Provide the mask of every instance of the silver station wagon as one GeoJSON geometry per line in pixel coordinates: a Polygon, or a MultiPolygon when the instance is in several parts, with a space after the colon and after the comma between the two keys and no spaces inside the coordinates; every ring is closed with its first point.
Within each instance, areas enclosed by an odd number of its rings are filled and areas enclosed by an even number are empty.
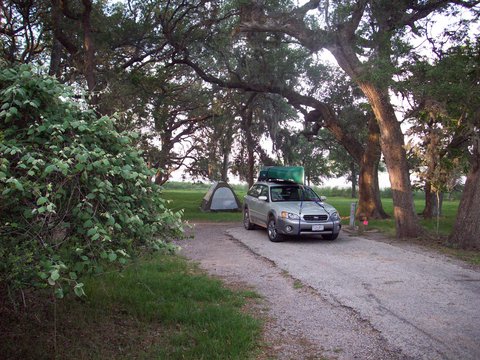
{"type": "Polygon", "coordinates": [[[269,239],[274,242],[282,241],[285,235],[322,235],[323,239],[333,240],[337,238],[341,228],[340,217],[336,209],[332,206],[324,202],[325,198],[319,196],[309,187],[289,181],[259,181],[252,186],[245,197],[243,211],[243,223],[246,230],[251,230],[257,225],[267,229],[269,239]]]}

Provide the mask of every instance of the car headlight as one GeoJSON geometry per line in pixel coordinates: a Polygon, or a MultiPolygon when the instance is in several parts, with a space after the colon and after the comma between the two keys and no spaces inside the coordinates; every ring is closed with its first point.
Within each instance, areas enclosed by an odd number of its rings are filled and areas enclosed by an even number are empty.
{"type": "Polygon", "coordinates": [[[333,221],[335,221],[340,220],[340,216],[338,212],[334,211],[336,212],[333,212],[330,216],[333,221]]]}
{"type": "Polygon", "coordinates": [[[285,219],[295,220],[299,220],[299,215],[297,214],[291,213],[286,211],[282,211],[281,213],[281,217],[285,219]]]}

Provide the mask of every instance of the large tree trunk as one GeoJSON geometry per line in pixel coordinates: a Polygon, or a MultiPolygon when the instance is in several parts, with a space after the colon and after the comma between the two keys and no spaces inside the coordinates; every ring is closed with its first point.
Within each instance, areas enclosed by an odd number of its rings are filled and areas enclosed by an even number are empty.
{"type": "Polygon", "coordinates": [[[330,108],[323,106],[317,110],[310,112],[307,117],[307,121],[315,121],[319,118],[323,119],[325,123],[325,127],[333,134],[336,139],[348,152],[360,167],[358,187],[359,187],[358,194],[359,198],[358,202],[357,215],[361,214],[372,219],[384,219],[389,217],[384,210],[381,201],[378,179],[378,165],[381,157],[380,136],[380,131],[376,119],[372,116],[368,123],[368,128],[369,136],[365,148],[353,137],[346,133],[339,124],[333,112],[330,108]]]}
{"type": "Polygon", "coordinates": [[[49,70],[49,75],[54,76],[59,79],[61,75],[60,68],[61,60],[63,48],[61,43],[55,38],[53,38],[52,41],[53,42],[51,52],[49,70]]]}
{"type": "Polygon", "coordinates": [[[380,191],[378,177],[378,168],[381,156],[380,139],[379,128],[374,117],[369,122],[369,135],[366,147],[362,155],[360,162],[359,185],[359,201],[356,216],[358,217],[362,216],[371,219],[385,219],[390,217],[384,210],[381,201],[380,191]]]}
{"type": "Polygon", "coordinates": [[[480,190],[480,150],[478,146],[474,146],[476,151],[476,157],[472,163],[472,166],[466,180],[465,187],[460,203],[455,224],[451,234],[449,238],[449,242],[462,248],[480,248],[480,190]]]}
{"type": "Polygon", "coordinates": [[[168,131],[161,135],[161,148],[157,159],[155,159],[154,167],[158,169],[154,181],[156,185],[162,185],[166,183],[169,179],[173,170],[170,160],[170,153],[173,148],[173,144],[170,139],[171,133],[168,131]]]}
{"type": "Polygon", "coordinates": [[[366,161],[362,163],[359,176],[359,200],[356,215],[357,217],[364,216],[370,219],[385,219],[390,217],[384,210],[381,201],[378,177],[378,162],[366,160],[369,158],[364,157],[366,161]]]}
{"type": "Polygon", "coordinates": [[[434,214],[435,194],[436,193],[432,192],[431,186],[431,182],[427,180],[425,183],[424,189],[425,197],[425,205],[424,209],[421,214],[425,219],[429,219],[433,218],[434,214]]]}
{"type": "Polygon", "coordinates": [[[172,169],[165,166],[162,166],[162,164],[159,164],[157,172],[156,172],[154,180],[155,184],[160,185],[160,186],[165,184],[170,178],[172,171],[172,169]]]}
{"type": "MultiPolygon", "coordinates": [[[[95,52],[91,23],[92,4],[91,0],[83,0],[84,10],[82,17],[82,24],[84,35],[83,42],[84,40],[84,74],[86,78],[89,92],[93,92],[95,88],[96,83],[95,76],[95,52]]],[[[95,102],[95,98],[91,99],[95,102]]]]}
{"type": "Polygon", "coordinates": [[[381,86],[369,81],[369,70],[359,60],[351,43],[351,34],[347,31],[338,35],[337,44],[329,48],[341,68],[355,81],[367,98],[371,106],[380,129],[381,148],[384,156],[392,189],[396,230],[396,234],[398,238],[417,237],[423,232],[415,212],[406,153],[404,146],[404,137],[390,100],[387,86],[381,86]]]}
{"type": "Polygon", "coordinates": [[[229,181],[228,180],[229,159],[229,155],[230,155],[229,151],[226,150],[228,149],[223,149],[223,157],[221,175],[221,180],[225,182],[229,181]]]}
{"type": "Polygon", "coordinates": [[[52,27],[54,28],[52,40],[52,46],[50,60],[49,71],[49,75],[54,76],[58,78],[60,77],[60,68],[63,46],[60,42],[55,35],[60,31],[59,26],[61,14],[57,4],[55,1],[51,9],[52,23],[52,27]]]}
{"type": "Polygon", "coordinates": [[[253,113],[252,109],[245,107],[242,113],[242,129],[244,132],[246,149],[247,151],[247,169],[246,178],[249,189],[254,183],[254,176],[255,158],[254,154],[255,146],[255,142],[253,138],[252,133],[251,127],[253,120],[253,113]]]}
{"type": "MultiPolygon", "coordinates": [[[[75,60],[85,77],[89,92],[93,93],[96,83],[95,49],[91,19],[93,8],[93,4],[92,0],[82,0],[83,8],[83,12],[78,14],[70,9],[67,1],[52,0],[52,23],[54,34],[54,41],[58,41],[62,44],[75,60]],[[83,33],[83,52],[80,51],[72,39],[62,31],[60,17],[61,12],[66,17],[67,21],[74,22],[80,21],[83,33]]],[[[53,58],[50,71],[54,71],[57,59],[53,58]]],[[[92,103],[98,103],[97,97],[92,96],[92,103]]]]}
{"type": "Polygon", "coordinates": [[[443,196],[445,195],[442,193],[437,193],[432,191],[431,181],[426,181],[424,190],[425,196],[425,207],[421,214],[425,219],[431,219],[436,216],[441,216],[442,214],[443,196]]]}
{"type": "Polygon", "coordinates": [[[371,105],[377,120],[380,130],[381,138],[381,145],[389,175],[392,190],[394,209],[394,213],[397,237],[401,238],[408,237],[417,237],[423,232],[414,209],[414,205],[405,148],[404,147],[404,137],[390,101],[387,89],[381,89],[371,83],[359,81],[358,84],[368,99],[371,105]]]}

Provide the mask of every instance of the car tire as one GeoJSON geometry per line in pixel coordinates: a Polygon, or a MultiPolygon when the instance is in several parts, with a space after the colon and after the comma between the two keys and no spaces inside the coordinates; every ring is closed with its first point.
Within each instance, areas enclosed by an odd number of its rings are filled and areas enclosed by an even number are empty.
{"type": "Polygon", "coordinates": [[[334,233],[330,234],[326,234],[322,235],[322,238],[326,240],[330,240],[332,241],[336,239],[337,239],[337,238],[339,234],[340,233],[334,233]]]}
{"type": "Polygon", "coordinates": [[[276,228],[276,224],[274,218],[270,218],[267,225],[267,233],[270,241],[275,242],[280,242],[284,239],[283,238],[282,234],[279,234],[276,228]]]}
{"type": "Polygon", "coordinates": [[[248,208],[246,208],[244,209],[243,218],[243,224],[246,230],[250,230],[254,229],[255,225],[252,223],[250,221],[249,211],[248,208]]]}

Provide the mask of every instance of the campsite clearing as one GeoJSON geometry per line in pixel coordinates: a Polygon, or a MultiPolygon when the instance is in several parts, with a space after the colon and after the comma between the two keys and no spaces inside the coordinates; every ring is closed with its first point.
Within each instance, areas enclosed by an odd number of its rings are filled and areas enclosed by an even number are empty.
{"type": "MultiPolygon", "coordinates": [[[[171,201],[169,207],[175,210],[184,209],[184,218],[189,221],[204,221],[219,222],[242,221],[242,212],[204,212],[200,211],[200,205],[207,189],[200,189],[190,190],[180,189],[176,190],[170,189],[163,191],[163,198],[171,201]]],[[[446,235],[450,232],[454,222],[458,206],[458,200],[444,200],[443,209],[443,215],[439,224],[439,231],[440,235],[446,235]]],[[[334,206],[340,214],[343,220],[343,225],[348,224],[348,216],[350,209],[350,204],[357,201],[349,197],[330,196],[319,190],[315,189],[319,196],[327,195],[327,202],[334,206]]],[[[385,220],[369,220],[369,229],[378,229],[389,235],[394,236],[395,227],[393,218],[385,220]]],[[[382,198],[382,202],[385,210],[389,214],[393,213],[393,204],[391,198],[382,198]]],[[[436,219],[421,221],[422,225],[434,233],[436,232],[436,219]]],[[[235,189],[238,198],[243,202],[246,190],[235,189]]],[[[415,204],[417,209],[421,209],[424,204],[424,199],[416,199],[415,204]]]]}

